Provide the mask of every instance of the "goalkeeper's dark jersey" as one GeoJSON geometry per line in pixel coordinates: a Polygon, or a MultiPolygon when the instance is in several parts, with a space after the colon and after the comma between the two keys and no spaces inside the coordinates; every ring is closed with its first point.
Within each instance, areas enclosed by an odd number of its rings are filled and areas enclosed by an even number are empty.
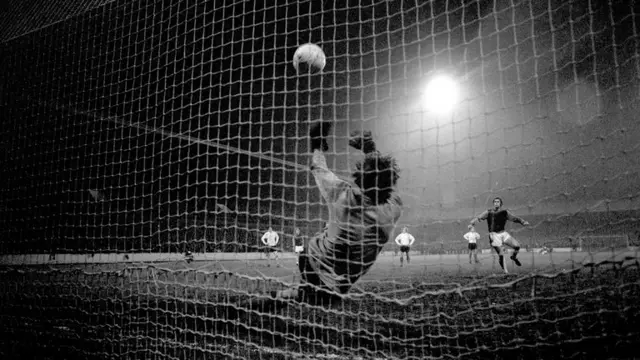
{"type": "Polygon", "coordinates": [[[394,229],[396,223],[401,214],[402,204],[398,196],[393,195],[387,203],[380,205],[368,205],[358,186],[343,180],[339,178],[327,168],[326,161],[322,152],[315,150],[313,158],[313,166],[312,173],[323,197],[327,202],[329,213],[329,220],[323,232],[309,241],[307,252],[310,265],[325,286],[338,293],[347,293],[353,284],[371,268],[382,248],[387,242],[394,229]]]}
{"type": "Polygon", "coordinates": [[[506,222],[510,221],[522,224],[525,221],[520,218],[511,214],[508,210],[504,209],[495,210],[493,209],[488,209],[476,218],[480,221],[487,219],[488,231],[493,232],[499,233],[505,231],[506,222]]]}

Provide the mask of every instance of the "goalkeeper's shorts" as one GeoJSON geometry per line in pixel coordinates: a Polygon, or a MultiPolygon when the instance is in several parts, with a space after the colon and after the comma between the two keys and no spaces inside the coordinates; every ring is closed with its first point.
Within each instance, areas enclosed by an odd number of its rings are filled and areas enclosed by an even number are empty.
{"type": "Polygon", "coordinates": [[[408,253],[410,250],[410,246],[400,246],[400,251],[403,253],[408,253]]]}
{"type": "Polygon", "coordinates": [[[300,301],[311,304],[320,305],[327,305],[338,304],[341,300],[340,296],[339,296],[327,289],[325,285],[313,269],[308,259],[308,255],[304,251],[300,253],[298,265],[301,276],[301,285],[299,289],[300,293],[300,301]]]}

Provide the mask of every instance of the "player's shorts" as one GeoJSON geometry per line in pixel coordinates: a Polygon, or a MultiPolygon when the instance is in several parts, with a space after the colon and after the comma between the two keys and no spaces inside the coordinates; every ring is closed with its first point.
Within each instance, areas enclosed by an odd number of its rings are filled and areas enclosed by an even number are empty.
{"type": "Polygon", "coordinates": [[[302,246],[295,246],[294,248],[294,252],[299,254],[303,252],[304,251],[304,247],[302,246]]]}
{"type": "Polygon", "coordinates": [[[518,245],[508,232],[504,231],[503,232],[497,233],[493,232],[489,234],[490,239],[490,243],[492,247],[501,247],[504,245],[514,246],[518,245]]]}
{"type": "Polygon", "coordinates": [[[468,249],[471,250],[476,250],[477,248],[477,243],[469,243],[468,245],[468,249]]]}
{"type": "Polygon", "coordinates": [[[268,245],[264,247],[264,252],[267,253],[273,252],[277,252],[277,250],[278,250],[276,246],[268,246],[268,245]]]}
{"type": "Polygon", "coordinates": [[[408,253],[410,250],[410,246],[400,246],[400,252],[404,253],[408,253]]]}

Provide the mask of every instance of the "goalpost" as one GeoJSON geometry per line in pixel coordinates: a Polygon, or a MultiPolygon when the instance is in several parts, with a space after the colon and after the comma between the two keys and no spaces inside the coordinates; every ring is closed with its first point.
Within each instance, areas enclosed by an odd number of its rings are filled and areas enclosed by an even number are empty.
{"type": "MultiPolygon", "coordinates": [[[[615,357],[638,347],[639,281],[636,241],[640,216],[640,126],[637,116],[640,63],[639,11],[632,0],[612,2],[549,0],[545,2],[486,1],[255,1],[147,0],[9,1],[0,16],[0,357],[224,359],[372,359],[578,357],[591,345],[590,356],[615,357]],[[395,156],[402,171],[397,190],[405,207],[392,238],[380,247],[394,249],[393,239],[405,225],[416,238],[410,265],[401,268],[397,257],[382,255],[337,306],[325,308],[293,301],[277,311],[253,306],[248,303],[301,280],[291,248],[296,227],[307,238],[322,230],[329,214],[309,170],[308,127],[322,118],[335,121],[329,138],[328,167],[348,181],[361,154],[348,147],[348,135],[354,130],[370,130],[380,151],[395,156]],[[508,263],[511,277],[503,276],[493,256],[482,255],[482,265],[468,265],[464,236],[470,219],[489,208],[496,196],[532,226],[508,225],[508,231],[526,248],[576,238],[587,257],[570,252],[520,253],[521,267],[508,263]],[[328,57],[323,73],[298,74],[291,64],[296,47],[309,42],[319,45],[328,57]],[[272,265],[258,239],[270,227],[280,235],[281,257],[272,265]]],[[[486,223],[479,223],[480,250],[488,249],[486,223]]]]}

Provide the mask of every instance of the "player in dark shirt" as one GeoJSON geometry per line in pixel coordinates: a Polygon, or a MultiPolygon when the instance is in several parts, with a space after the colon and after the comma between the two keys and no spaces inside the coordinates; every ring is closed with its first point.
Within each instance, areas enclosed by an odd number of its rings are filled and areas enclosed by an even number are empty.
{"type": "Polygon", "coordinates": [[[508,271],[504,263],[503,248],[504,245],[511,247],[513,251],[511,258],[517,266],[522,266],[517,257],[520,247],[519,242],[510,235],[505,229],[506,222],[511,221],[526,226],[530,224],[521,218],[513,215],[506,209],[502,209],[503,202],[501,198],[497,197],[493,201],[493,208],[485,211],[470,221],[469,228],[472,228],[478,221],[487,220],[490,240],[492,246],[499,256],[499,264],[506,274],[508,271]]]}

